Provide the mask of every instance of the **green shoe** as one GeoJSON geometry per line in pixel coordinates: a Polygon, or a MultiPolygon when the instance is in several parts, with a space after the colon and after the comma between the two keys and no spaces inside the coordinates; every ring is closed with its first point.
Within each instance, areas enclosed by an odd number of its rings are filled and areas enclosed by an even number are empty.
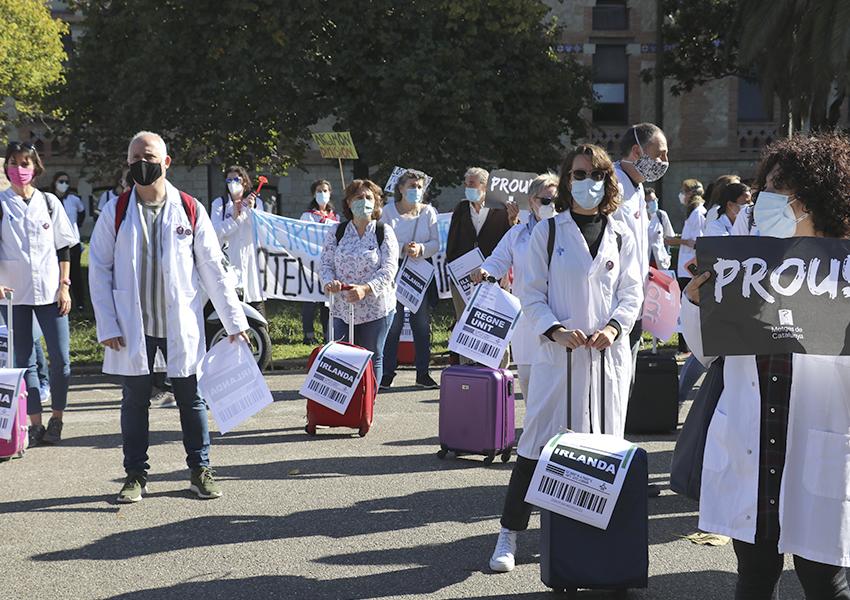
{"type": "Polygon", "coordinates": [[[147,495],[148,491],[146,486],[147,478],[146,473],[128,473],[123,486],[117,498],[117,502],[122,503],[134,503],[140,501],[143,493],[147,495]]]}
{"type": "Polygon", "coordinates": [[[214,471],[208,467],[201,467],[192,470],[189,489],[201,499],[209,499],[221,497],[222,493],[214,478],[214,471]]]}

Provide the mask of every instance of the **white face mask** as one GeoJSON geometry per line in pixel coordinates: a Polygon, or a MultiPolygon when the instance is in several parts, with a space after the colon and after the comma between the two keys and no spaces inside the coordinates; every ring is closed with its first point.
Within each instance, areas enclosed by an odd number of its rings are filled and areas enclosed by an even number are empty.
{"type": "Polygon", "coordinates": [[[576,203],[583,208],[589,210],[597,207],[601,202],[604,196],[604,187],[605,181],[595,181],[588,177],[579,181],[573,181],[571,184],[571,194],[576,203]]]}
{"type": "Polygon", "coordinates": [[[324,208],[328,203],[330,199],[330,191],[319,191],[315,193],[315,199],[320,208],[324,209],[324,208]]]}
{"type": "Polygon", "coordinates": [[[227,183],[227,187],[231,197],[241,197],[244,190],[243,186],[240,182],[236,181],[227,183]]]}
{"type": "Polygon", "coordinates": [[[754,208],[754,220],[762,236],[782,238],[789,238],[794,236],[797,224],[808,217],[808,213],[796,219],[790,204],[796,200],[789,200],[789,196],[771,192],[762,191],[758,193],[758,198],[754,208]]]}
{"type": "Polygon", "coordinates": [[[556,211],[554,203],[553,201],[547,205],[540,205],[537,210],[537,214],[538,220],[543,220],[556,216],[556,211]]]}
{"type": "Polygon", "coordinates": [[[58,192],[64,194],[69,188],[69,183],[63,182],[57,182],[55,187],[58,192]]]}
{"type": "Polygon", "coordinates": [[[680,191],[678,195],[679,202],[683,205],[686,205],[686,197],[685,193],[680,191]]]}

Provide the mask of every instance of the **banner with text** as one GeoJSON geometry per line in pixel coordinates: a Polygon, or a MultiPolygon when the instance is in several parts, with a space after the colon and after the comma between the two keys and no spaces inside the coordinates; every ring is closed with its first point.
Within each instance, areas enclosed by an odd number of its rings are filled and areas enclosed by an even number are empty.
{"type": "Polygon", "coordinates": [[[538,175],[534,173],[520,172],[499,169],[491,171],[488,181],[486,195],[486,204],[493,206],[504,206],[507,202],[512,201],[519,203],[522,207],[527,207],[528,192],[530,184],[538,175]]]}

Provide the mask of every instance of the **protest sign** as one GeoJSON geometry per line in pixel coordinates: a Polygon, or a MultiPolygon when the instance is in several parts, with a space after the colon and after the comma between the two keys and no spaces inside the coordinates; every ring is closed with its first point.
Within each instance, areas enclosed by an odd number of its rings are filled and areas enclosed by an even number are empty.
{"type": "Polygon", "coordinates": [[[472,293],[473,284],[471,280],[471,273],[483,264],[485,258],[477,246],[470,251],[450,262],[447,266],[452,281],[466,303],[468,303],[472,293]]]}
{"type": "Polygon", "coordinates": [[[512,338],[521,308],[520,300],[494,283],[484,283],[476,287],[472,297],[454,328],[449,343],[449,350],[492,368],[498,368],[512,338]]]}
{"type": "Polygon", "coordinates": [[[642,316],[643,328],[651,333],[654,337],[664,341],[669,340],[678,328],[678,320],[680,309],[680,290],[676,279],[662,271],[650,267],[649,275],[645,284],[644,302],[642,316]]]}
{"type": "Polygon", "coordinates": [[[713,275],[700,289],[700,311],[704,353],[709,356],[790,353],[805,353],[823,355],[850,355],[850,241],[831,238],[802,237],[785,239],[749,236],[699,237],[696,246],[699,271],[710,271],[713,275]]]}
{"type": "Polygon", "coordinates": [[[404,308],[404,312],[403,323],[399,338],[399,343],[406,342],[413,343],[413,338],[412,329],[410,323],[410,311],[406,308],[404,308]]]}
{"type": "Polygon", "coordinates": [[[544,447],[530,483],[525,499],[528,503],[604,530],[608,527],[636,448],[632,443],[618,437],[609,435],[576,433],[562,433],[552,438],[544,447]]]}
{"type": "Polygon", "coordinates": [[[322,158],[339,159],[358,159],[358,155],[355,148],[350,132],[318,132],[311,135],[313,139],[319,148],[322,158]]]}
{"type": "Polygon", "coordinates": [[[491,206],[503,206],[508,202],[516,202],[527,206],[528,192],[530,184],[538,175],[536,173],[518,172],[499,169],[491,172],[487,184],[486,203],[491,206]]]}
{"type": "Polygon", "coordinates": [[[299,393],[305,397],[341,414],[345,413],[373,353],[360,347],[331,342],[323,347],[316,356],[299,393]]]}
{"type": "Polygon", "coordinates": [[[207,352],[198,369],[198,389],[201,395],[208,404],[221,434],[227,433],[273,402],[271,393],[247,343],[240,339],[236,343],[224,338],[207,352]]]}
{"type": "Polygon", "coordinates": [[[396,279],[396,296],[399,303],[412,312],[418,312],[435,272],[434,265],[423,259],[412,259],[407,255],[399,269],[396,279]]]}
{"type": "Polygon", "coordinates": [[[19,395],[21,391],[21,385],[26,369],[14,369],[0,368],[0,439],[5,440],[10,440],[16,417],[19,404],[19,395]]]}
{"type": "MultiPolygon", "coordinates": [[[[398,179],[406,172],[410,170],[417,170],[396,166],[395,166],[383,190],[391,194],[393,194],[398,179]]],[[[428,188],[433,179],[433,178],[422,172],[425,178],[423,190],[423,195],[428,188]]]]}

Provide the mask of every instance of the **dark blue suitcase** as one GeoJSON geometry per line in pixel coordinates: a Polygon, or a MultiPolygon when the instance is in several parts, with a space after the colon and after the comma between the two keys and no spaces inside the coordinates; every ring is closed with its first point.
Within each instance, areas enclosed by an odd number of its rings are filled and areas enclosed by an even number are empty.
{"type": "MultiPolygon", "coordinates": [[[[545,510],[541,510],[541,548],[540,552],[541,580],[548,587],[574,596],[578,589],[598,589],[617,590],[622,598],[630,588],[646,588],[648,581],[648,465],[646,451],[637,447],[607,530],[603,530],[545,510]]],[[[571,386],[572,355],[568,351],[568,389],[571,386]]],[[[568,414],[571,414],[571,389],[568,393],[568,414]]],[[[604,402],[604,383],[601,388],[604,402]]],[[[601,371],[604,382],[604,367],[601,371]]],[[[605,357],[602,353],[602,365],[605,357]]]]}

